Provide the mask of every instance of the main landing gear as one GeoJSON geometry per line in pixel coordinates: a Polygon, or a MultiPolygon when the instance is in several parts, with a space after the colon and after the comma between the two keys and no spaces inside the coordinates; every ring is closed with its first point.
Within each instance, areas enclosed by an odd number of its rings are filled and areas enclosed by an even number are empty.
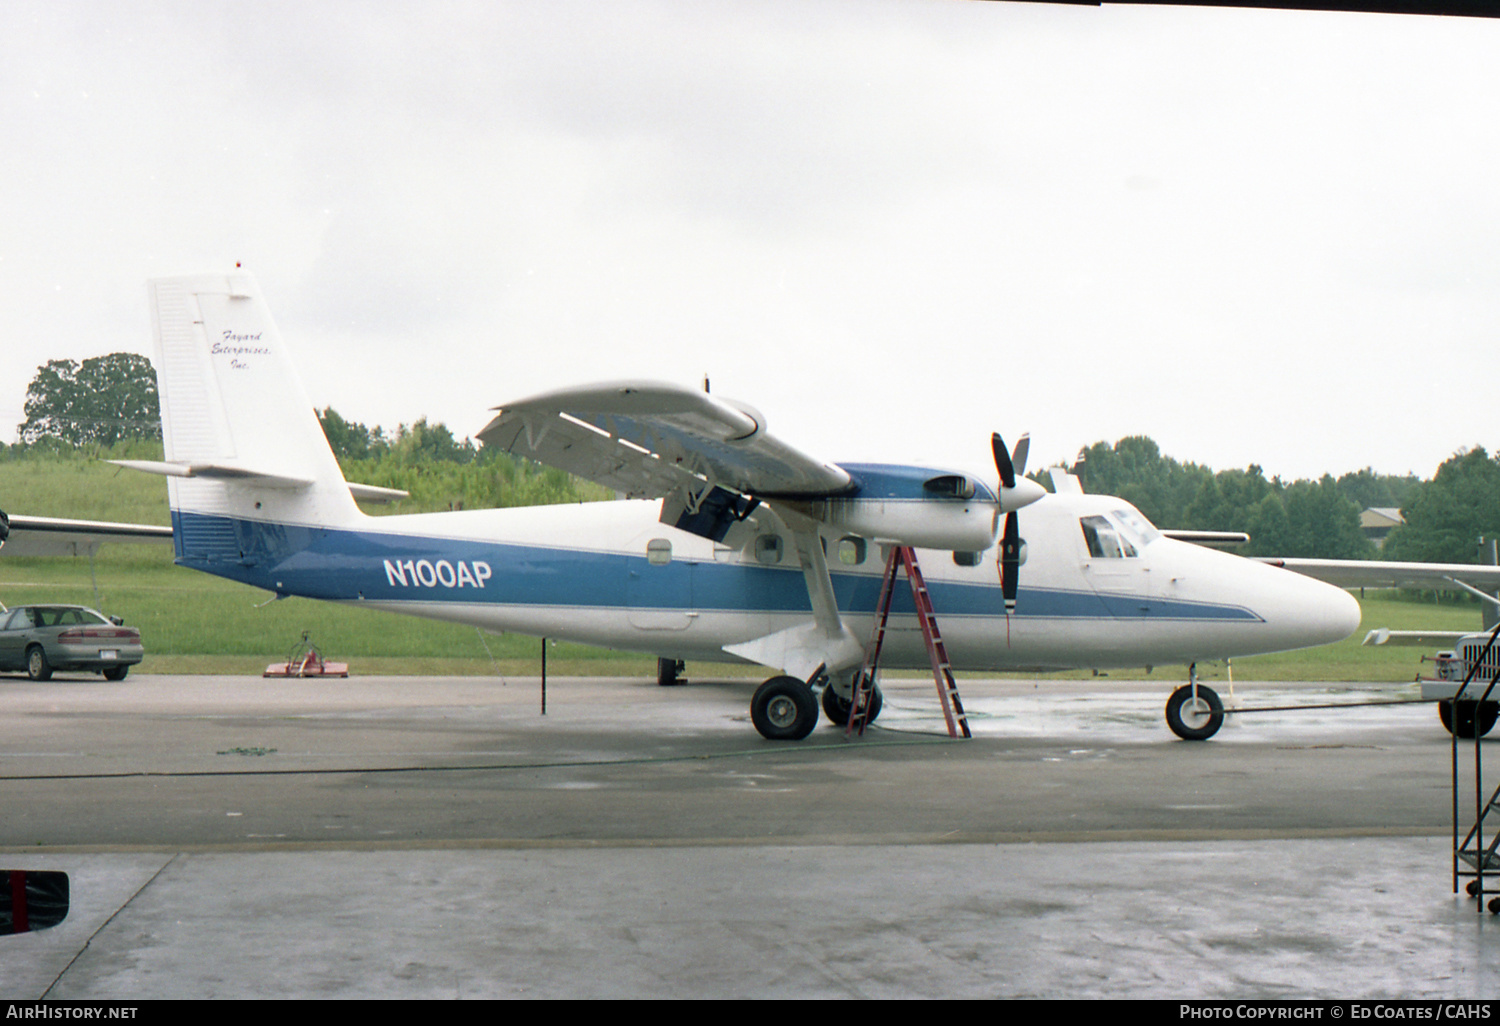
{"type": "Polygon", "coordinates": [[[674,686],[685,682],[680,675],[685,667],[684,660],[666,658],[658,658],[658,685],[663,686],[674,686]]]}
{"type": "MultiPolygon", "coordinates": [[[[761,735],[770,740],[801,740],[807,737],[817,725],[820,702],[814,685],[820,679],[815,675],[813,684],[791,676],[776,676],[766,681],[756,690],[751,702],[751,720],[761,735]]],[[[850,707],[850,696],[839,692],[830,682],[822,685],[821,706],[832,723],[840,727],[847,725],[850,707]]],[[[873,721],[880,711],[882,700],[878,686],[871,694],[868,722],[873,721]]]]}
{"type": "MultiPolygon", "coordinates": [[[[851,695],[840,694],[831,683],[824,690],[822,698],[823,711],[831,722],[838,727],[844,727],[848,724],[852,702],[852,684],[851,695]]],[[[883,701],[880,689],[877,684],[871,690],[866,720],[867,724],[874,721],[881,711],[883,701]]]]}
{"type": "Polygon", "coordinates": [[[1191,664],[1189,673],[1191,682],[1175,690],[1169,698],[1165,710],[1167,724],[1176,735],[1185,740],[1205,740],[1215,735],[1222,725],[1224,717],[1222,702],[1216,692],[1204,685],[1197,683],[1196,664],[1191,664]]]}

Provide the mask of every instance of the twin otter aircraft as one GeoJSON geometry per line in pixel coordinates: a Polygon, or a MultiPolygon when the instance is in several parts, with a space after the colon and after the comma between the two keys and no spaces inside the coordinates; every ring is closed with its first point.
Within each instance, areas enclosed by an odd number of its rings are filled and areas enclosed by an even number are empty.
{"type": "MultiPolygon", "coordinates": [[[[369,517],[354,502],[381,490],[346,483],[254,279],[241,272],[151,281],[149,288],[165,446],[165,462],[121,461],[126,466],[167,476],[177,563],[275,592],[657,655],[669,672],[678,660],[755,663],[775,671],[752,698],[752,720],[768,739],[801,739],[816,727],[820,697],[831,718],[845,713],[870,640],[889,547],[914,546],[952,667],[959,671],[1048,670],[1183,664],[1314,646],[1345,638],[1360,622],[1359,606],[1347,592],[1307,577],[1167,537],[1122,499],[1083,494],[1070,477],[1054,495],[1023,477],[1025,456],[994,440],[999,484],[938,467],[825,463],[772,437],[762,413],[743,404],[672,385],[629,381],[562,390],[507,404],[479,435],[484,443],[603,484],[627,497],[616,502],[369,517]]],[[[885,667],[924,668],[929,660],[910,593],[898,586],[882,654],[885,667]]],[[[1173,729],[1184,738],[1207,738],[1224,716],[1216,694],[1194,681],[1176,690],[1166,712],[1173,729]]]]}

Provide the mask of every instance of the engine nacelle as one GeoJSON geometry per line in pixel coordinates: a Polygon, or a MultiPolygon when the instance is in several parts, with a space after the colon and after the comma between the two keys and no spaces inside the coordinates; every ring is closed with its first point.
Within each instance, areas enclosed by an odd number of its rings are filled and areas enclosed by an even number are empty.
{"type": "Polygon", "coordinates": [[[823,523],[842,532],[882,542],[934,549],[970,552],[979,552],[991,548],[996,542],[996,505],[991,501],[935,498],[925,499],[855,498],[824,499],[810,504],[810,513],[823,523]]]}

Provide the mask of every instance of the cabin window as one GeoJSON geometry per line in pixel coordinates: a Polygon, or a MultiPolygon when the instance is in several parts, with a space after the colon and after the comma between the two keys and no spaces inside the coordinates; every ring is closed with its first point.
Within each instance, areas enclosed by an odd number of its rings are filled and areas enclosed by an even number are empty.
{"type": "Polygon", "coordinates": [[[1117,528],[1104,516],[1089,516],[1081,519],[1082,530],[1090,556],[1097,558],[1125,558],[1138,556],[1135,547],[1121,535],[1117,528]]]}
{"type": "Polygon", "coordinates": [[[845,565],[859,565],[864,562],[867,552],[866,541],[862,538],[851,536],[845,536],[838,543],[838,557],[840,562],[845,565]]]}
{"type": "Polygon", "coordinates": [[[778,535],[761,535],[756,538],[755,547],[755,558],[757,562],[767,565],[775,565],[781,562],[783,554],[783,539],[778,535]]]}
{"type": "Polygon", "coordinates": [[[670,563],[672,556],[672,546],[669,539],[652,539],[646,546],[647,559],[649,564],[658,566],[670,563]]]}

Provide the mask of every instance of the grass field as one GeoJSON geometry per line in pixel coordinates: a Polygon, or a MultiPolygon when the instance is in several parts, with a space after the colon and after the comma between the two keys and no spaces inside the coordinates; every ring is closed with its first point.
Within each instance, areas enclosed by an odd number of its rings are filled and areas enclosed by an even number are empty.
{"type": "MultiPolygon", "coordinates": [[[[92,605],[141,629],[148,653],[143,672],[257,674],[271,661],[286,658],[306,629],[328,658],[351,663],[353,672],[482,675],[537,674],[542,650],[538,638],[484,635],[476,629],[295,598],[268,603],[266,592],[174,566],[166,545],[105,545],[91,566],[86,558],[35,559],[0,556],[0,601],[10,606],[39,600],[92,605]]],[[[1471,599],[1417,600],[1391,592],[1373,592],[1360,600],[1364,613],[1360,630],[1344,642],[1312,650],[1235,660],[1232,674],[1242,680],[1409,681],[1416,675],[1422,650],[1394,646],[1366,647],[1359,643],[1371,628],[1479,630],[1479,607],[1471,599]]],[[[101,462],[79,459],[64,461],[0,461],[0,509],[37,515],[161,524],[169,523],[162,479],[125,471],[101,462]]],[[[655,675],[654,658],[561,643],[548,647],[548,672],[582,675],[655,675]]],[[[689,672],[756,677],[765,672],[752,667],[717,666],[689,672]]],[[[1181,666],[1161,666],[1148,676],[1168,680],[1186,676],[1181,666]]],[[[1148,677],[1143,669],[1107,671],[1113,679],[1148,677]]],[[[1228,676],[1228,667],[1199,666],[1207,680],[1228,676]]]]}

